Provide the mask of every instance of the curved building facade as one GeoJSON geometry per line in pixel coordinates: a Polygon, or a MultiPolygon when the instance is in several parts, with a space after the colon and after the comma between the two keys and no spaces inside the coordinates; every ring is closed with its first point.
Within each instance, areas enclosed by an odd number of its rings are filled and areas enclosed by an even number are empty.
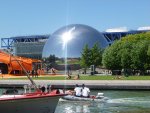
{"type": "Polygon", "coordinates": [[[100,32],[93,28],[86,25],[77,24],[74,24],[70,25],[63,27],[59,29],[50,36],[44,47],[42,56],[45,57],[49,57],[50,55],[54,55],[59,58],[65,58],[63,57],[72,58],[79,58],[83,49],[86,44],[90,47],[88,48],[94,47],[92,46],[96,43],[99,43],[100,45],[100,47],[105,48],[108,44],[108,43],[104,36],[100,32]]]}

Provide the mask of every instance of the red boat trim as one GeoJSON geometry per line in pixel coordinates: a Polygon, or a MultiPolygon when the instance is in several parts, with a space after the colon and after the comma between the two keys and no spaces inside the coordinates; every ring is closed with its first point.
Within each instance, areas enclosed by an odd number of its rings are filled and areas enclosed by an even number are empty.
{"type": "Polygon", "coordinates": [[[1,99],[0,100],[1,101],[15,100],[19,100],[32,99],[42,98],[53,97],[60,97],[58,96],[62,97],[60,96],[66,96],[66,94],[57,94],[53,95],[49,94],[42,95],[43,94],[39,95],[35,95],[31,96],[24,95],[20,97],[14,97],[16,96],[13,97],[1,99]]]}

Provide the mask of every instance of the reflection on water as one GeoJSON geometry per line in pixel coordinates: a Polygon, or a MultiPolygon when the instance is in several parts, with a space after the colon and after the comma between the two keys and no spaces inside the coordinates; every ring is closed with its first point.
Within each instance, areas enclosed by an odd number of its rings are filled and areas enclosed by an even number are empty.
{"type": "MultiPolygon", "coordinates": [[[[150,91],[103,91],[105,95],[106,96],[110,99],[105,102],[74,102],[69,101],[59,102],[55,113],[150,113],[150,97],[149,95],[150,91]]],[[[96,91],[91,91],[96,94],[98,92],[96,91]]]]}
{"type": "Polygon", "coordinates": [[[93,102],[92,103],[88,102],[59,102],[58,107],[56,111],[56,113],[59,113],[59,110],[63,108],[64,108],[63,112],[60,113],[90,113],[94,110],[91,109],[94,109],[94,105],[95,106],[93,102]]]}

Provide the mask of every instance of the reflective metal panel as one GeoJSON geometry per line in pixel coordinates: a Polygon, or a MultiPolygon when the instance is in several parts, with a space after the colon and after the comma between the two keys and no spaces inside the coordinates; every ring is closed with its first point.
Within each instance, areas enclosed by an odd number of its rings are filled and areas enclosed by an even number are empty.
{"type": "Polygon", "coordinates": [[[42,56],[44,57],[48,57],[50,55],[54,55],[59,58],[64,58],[66,55],[69,58],[77,58],[81,56],[81,53],[85,44],[89,44],[88,45],[91,49],[96,42],[100,42],[99,43],[102,48],[105,48],[108,44],[108,43],[104,36],[99,32],[95,29],[86,25],[77,24],[73,24],[61,28],[57,30],[57,31],[52,34],[46,43],[44,47],[42,56]]]}

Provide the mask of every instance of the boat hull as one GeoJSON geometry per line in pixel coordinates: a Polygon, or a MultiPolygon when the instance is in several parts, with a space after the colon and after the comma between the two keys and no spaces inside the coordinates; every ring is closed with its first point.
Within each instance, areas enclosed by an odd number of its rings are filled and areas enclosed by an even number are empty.
{"type": "Polygon", "coordinates": [[[77,97],[72,95],[69,95],[62,97],[60,100],[64,101],[62,100],[74,101],[91,101],[104,102],[109,99],[107,97],[97,98],[91,98],[93,97],[88,98],[82,97],[77,97]]]}
{"type": "Polygon", "coordinates": [[[18,99],[6,100],[0,101],[0,112],[3,113],[54,113],[58,102],[60,97],[62,96],[46,96],[48,97],[32,98],[18,99]]]}

